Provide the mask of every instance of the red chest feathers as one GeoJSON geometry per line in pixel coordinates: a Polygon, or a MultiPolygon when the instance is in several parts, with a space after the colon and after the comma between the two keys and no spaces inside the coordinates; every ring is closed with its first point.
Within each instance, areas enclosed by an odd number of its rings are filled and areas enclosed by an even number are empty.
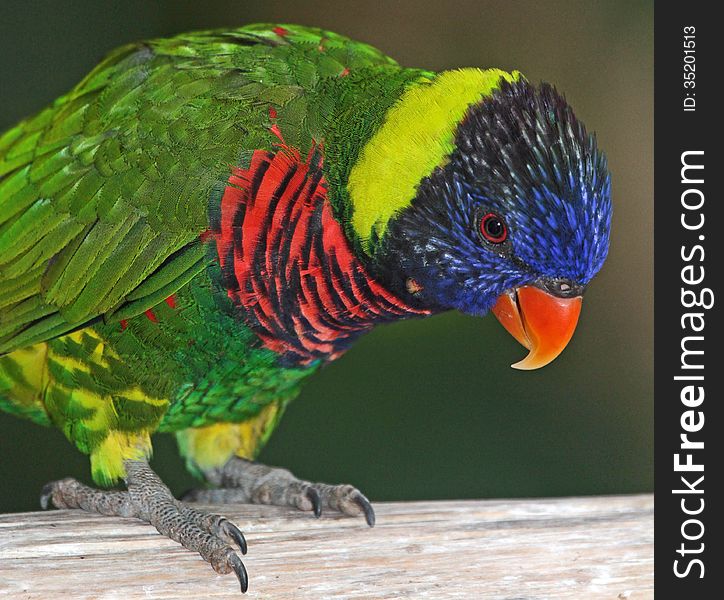
{"type": "Polygon", "coordinates": [[[320,148],[314,148],[304,161],[296,149],[280,144],[277,153],[260,150],[254,152],[248,169],[233,169],[221,200],[219,226],[211,232],[215,240],[224,284],[230,297],[243,313],[246,321],[266,347],[282,355],[286,363],[303,365],[319,360],[332,360],[342,354],[358,336],[378,323],[426,312],[409,306],[372,277],[354,253],[328,201],[320,148]]]}

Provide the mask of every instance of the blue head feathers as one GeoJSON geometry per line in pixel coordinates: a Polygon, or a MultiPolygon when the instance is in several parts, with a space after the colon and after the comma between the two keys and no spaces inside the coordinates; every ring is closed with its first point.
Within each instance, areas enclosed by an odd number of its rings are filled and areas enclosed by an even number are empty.
{"type": "Polygon", "coordinates": [[[471,107],[456,131],[455,148],[448,163],[421,182],[414,203],[393,219],[382,242],[385,270],[394,284],[412,291],[420,303],[441,309],[454,308],[470,314],[485,314],[503,292],[532,283],[559,294],[580,293],[602,266],[608,251],[611,216],[610,179],[605,158],[563,97],[547,84],[535,87],[523,80],[513,83],[504,82],[492,96],[471,107]]]}

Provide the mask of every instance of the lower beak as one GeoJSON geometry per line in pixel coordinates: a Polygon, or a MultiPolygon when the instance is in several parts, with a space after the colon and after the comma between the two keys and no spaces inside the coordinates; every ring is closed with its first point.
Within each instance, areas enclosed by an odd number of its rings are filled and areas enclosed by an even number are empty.
{"type": "Polygon", "coordinates": [[[527,357],[511,366],[516,369],[529,370],[540,368],[552,362],[563,350],[571,339],[577,324],[582,304],[582,297],[564,298],[554,296],[535,286],[524,286],[500,295],[492,311],[505,329],[530,351],[527,357]]]}

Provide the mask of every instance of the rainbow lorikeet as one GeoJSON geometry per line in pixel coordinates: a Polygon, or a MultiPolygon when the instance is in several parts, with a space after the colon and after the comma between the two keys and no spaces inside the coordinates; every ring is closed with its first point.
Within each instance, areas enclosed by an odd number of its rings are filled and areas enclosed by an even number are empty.
{"type": "Polygon", "coordinates": [[[216,487],[192,493],[189,500],[271,503],[320,512],[325,508],[375,521],[371,503],[354,486],[311,483],[253,461],[303,382],[377,324],[454,309],[480,317],[490,310],[530,352],[517,368],[537,368],[553,360],[570,340],[580,311],[582,293],[607,257],[611,214],[610,181],[605,158],[563,97],[549,84],[532,85],[518,72],[473,68],[436,72],[402,67],[376,49],[327,31],[290,25],[252,25],[233,30],[200,32],[128,45],[113,52],[70,92],[0,137],[0,408],[44,425],[55,425],[90,459],[93,480],[103,487],[125,479],[127,491],[96,490],[71,479],[49,483],[41,503],[142,518],[208,561],[220,573],[235,571],[246,591],[247,574],[233,544],[246,551],[243,534],[227,520],[176,500],[148,465],[152,432],[174,432],[189,469],[216,487]]]}

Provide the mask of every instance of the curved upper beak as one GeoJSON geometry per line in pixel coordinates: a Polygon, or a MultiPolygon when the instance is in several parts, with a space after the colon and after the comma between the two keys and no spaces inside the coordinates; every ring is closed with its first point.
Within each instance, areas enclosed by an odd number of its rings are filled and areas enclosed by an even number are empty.
{"type": "Polygon", "coordinates": [[[582,296],[566,298],[555,296],[535,286],[523,286],[512,291],[501,294],[492,311],[505,329],[530,351],[527,357],[511,366],[516,369],[529,370],[540,368],[552,362],[563,350],[571,339],[577,324],[582,304],[582,296]]]}

